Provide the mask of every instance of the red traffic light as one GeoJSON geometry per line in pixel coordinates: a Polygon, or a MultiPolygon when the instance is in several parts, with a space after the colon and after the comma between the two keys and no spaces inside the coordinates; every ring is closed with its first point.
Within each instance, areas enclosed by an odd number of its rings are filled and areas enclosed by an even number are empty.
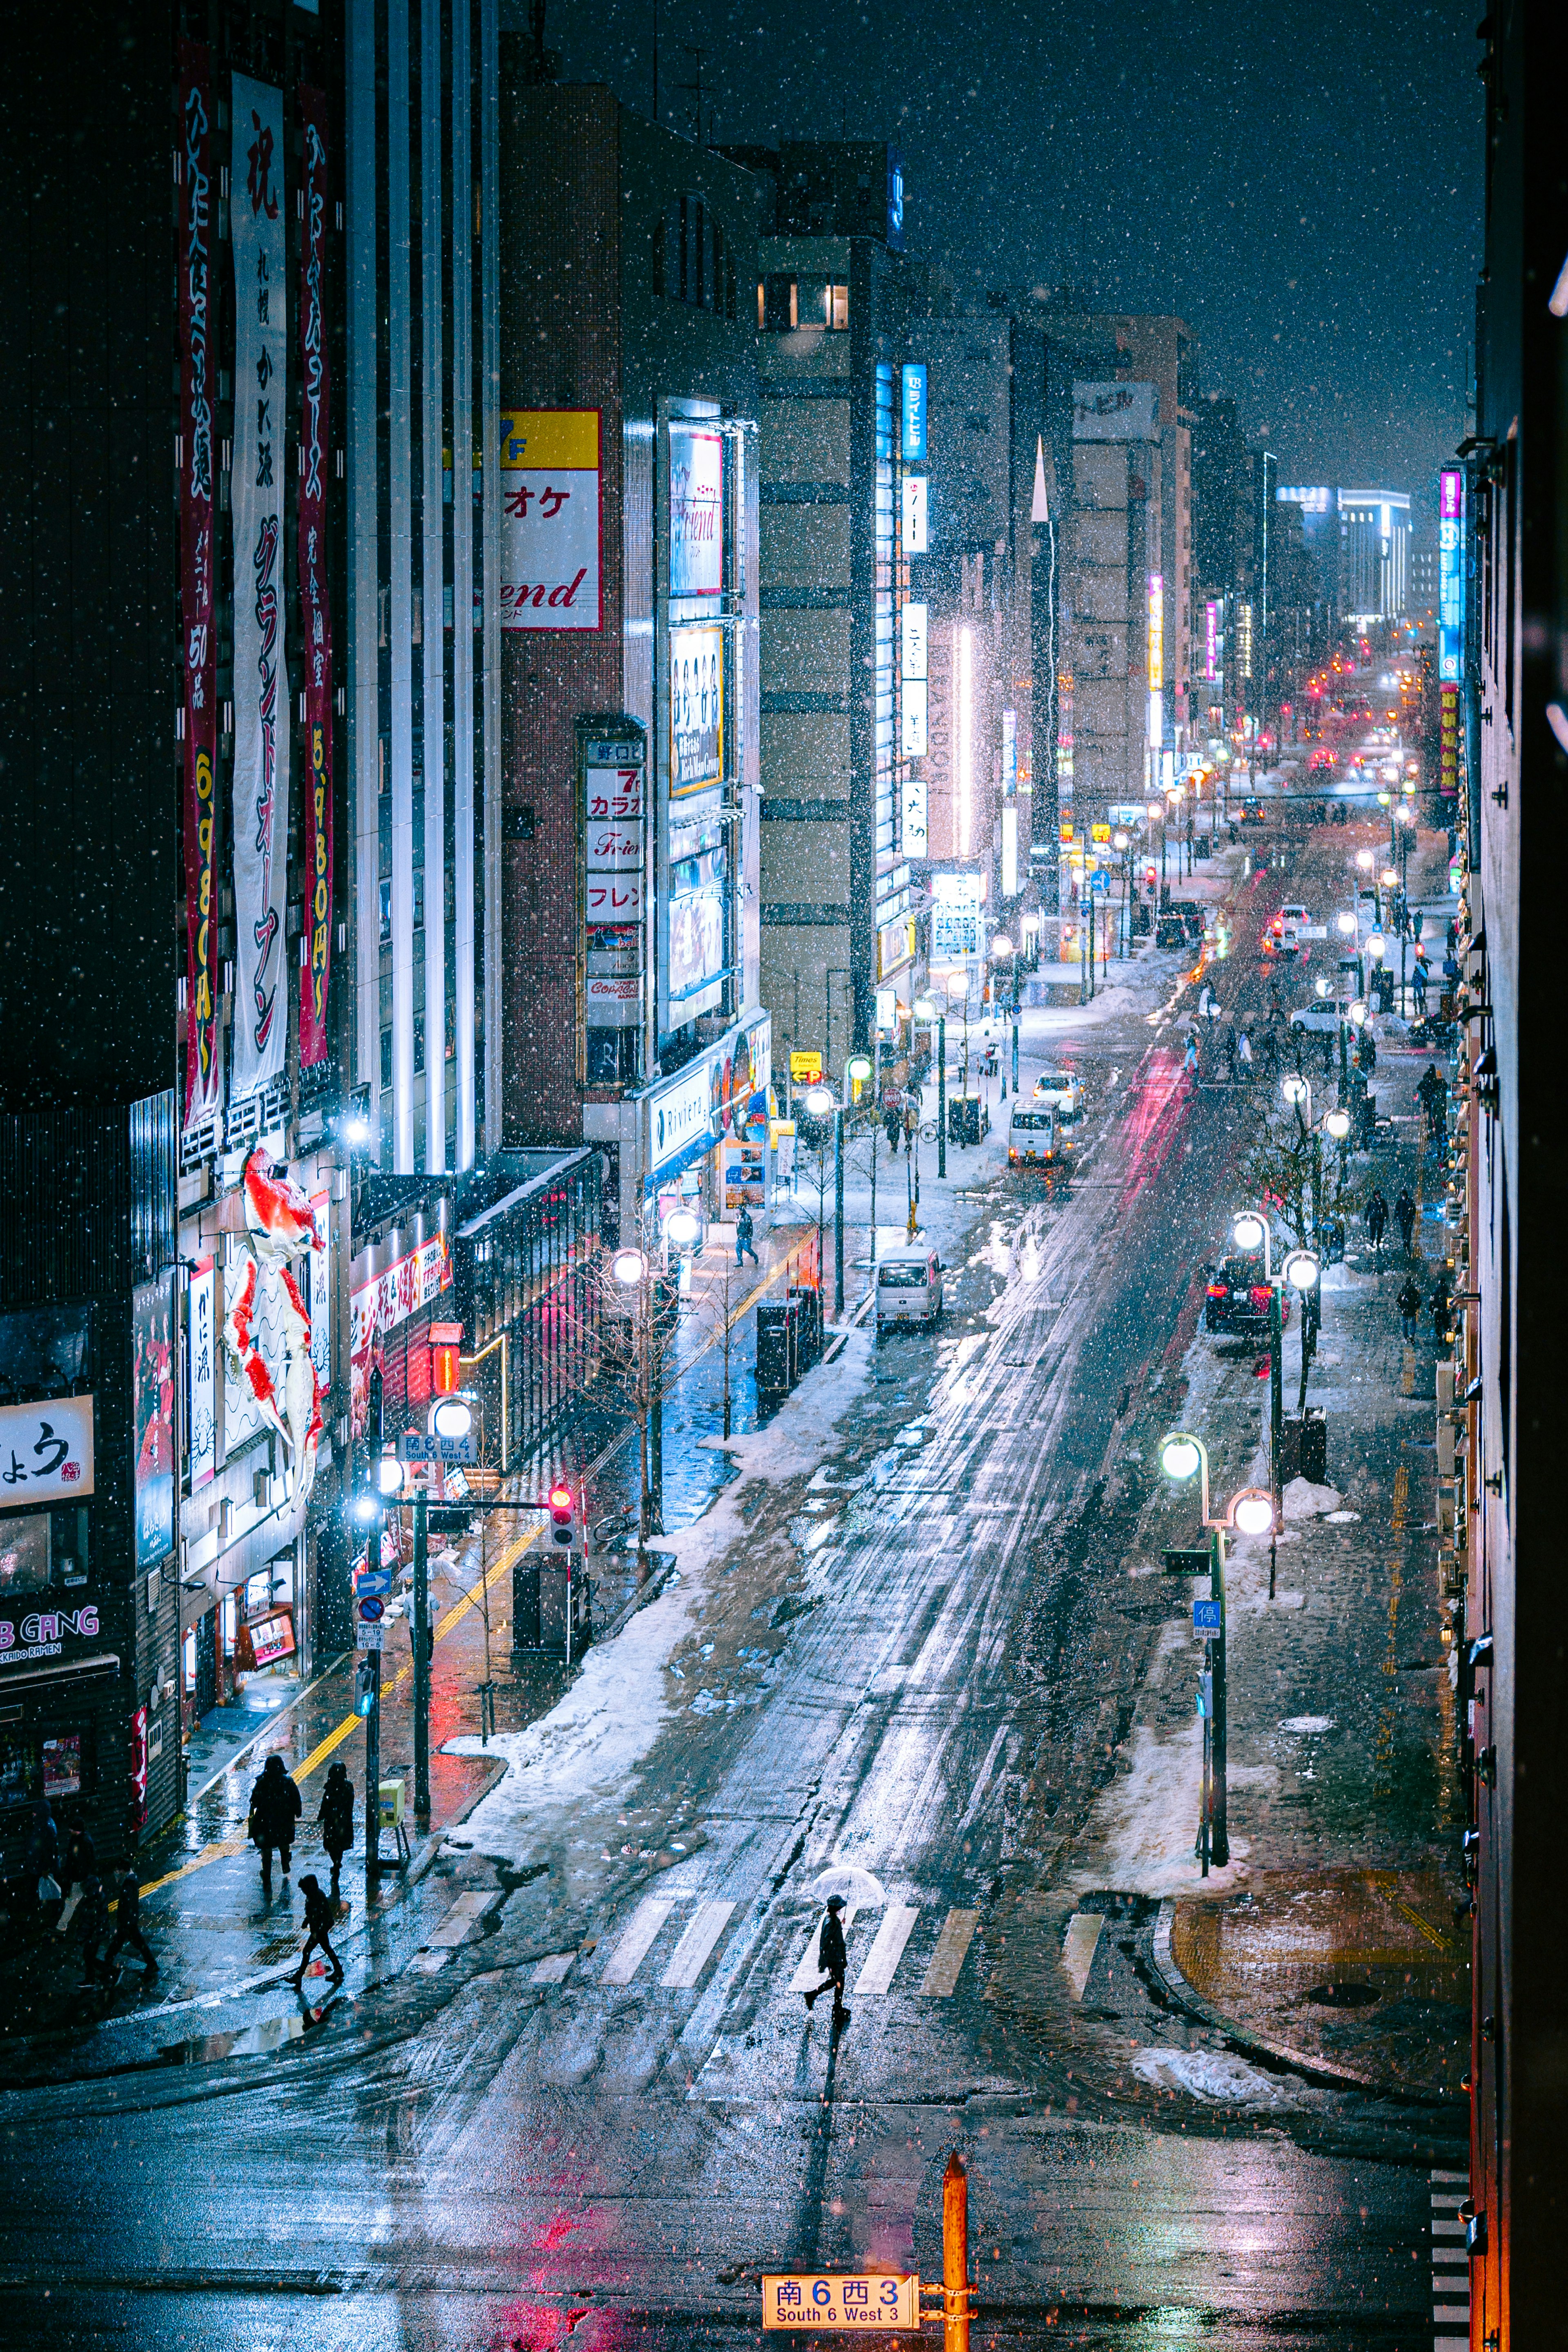
{"type": "Polygon", "coordinates": [[[571,1509],[572,1496],[570,1488],[563,1486],[556,1486],[549,1491],[549,1501],[551,1508],[556,1511],[571,1509]]]}

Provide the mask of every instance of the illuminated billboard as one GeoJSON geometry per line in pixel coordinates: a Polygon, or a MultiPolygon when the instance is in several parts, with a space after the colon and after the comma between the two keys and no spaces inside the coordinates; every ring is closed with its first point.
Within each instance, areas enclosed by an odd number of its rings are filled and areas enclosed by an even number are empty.
{"type": "Polygon", "coordinates": [[[1463,633],[1463,475],[1457,467],[1441,472],[1439,510],[1438,679],[1442,687],[1459,683],[1463,633]]]}

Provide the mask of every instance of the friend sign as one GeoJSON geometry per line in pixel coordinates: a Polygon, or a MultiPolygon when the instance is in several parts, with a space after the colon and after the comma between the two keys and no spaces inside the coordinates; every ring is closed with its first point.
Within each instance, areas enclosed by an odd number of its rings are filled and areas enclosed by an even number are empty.
{"type": "Polygon", "coordinates": [[[764,2330],[915,2330],[920,2326],[918,2277],[913,2274],[800,2274],[784,2275],[764,2274],[762,2281],[764,2330]]]}

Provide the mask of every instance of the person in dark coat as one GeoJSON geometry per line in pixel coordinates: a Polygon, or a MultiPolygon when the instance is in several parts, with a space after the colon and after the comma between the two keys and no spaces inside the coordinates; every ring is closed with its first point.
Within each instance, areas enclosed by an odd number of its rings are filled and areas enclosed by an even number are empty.
{"type": "Polygon", "coordinates": [[[1366,1202],[1364,1214],[1367,1230],[1375,1249],[1380,1256],[1383,1239],[1388,1219],[1388,1205],[1379,1188],[1375,1187],[1366,1202]]]}
{"type": "Polygon", "coordinates": [[[840,1915],[844,1907],[843,1897],[834,1895],[829,1897],[819,1937],[818,1963],[822,1972],[822,1982],[804,1994],[808,2013],[812,2010],[816,1999],[831,1985],[833,1996],[832,2021],[836,2027],[851,2022],[851,2013],[842,2003],[847,1965],[846,1943],[840,1915]]]}
{"type": "Polygon", "coordinates": [[[69,1832],[63,1864],[57,1874],[63,1895],[68,1899],[73,1885],[84,1885],[96,1871],[96,1851],[92,1838],[84,1827],[77,1825],[69,1832]]]}
{"type": "Polygon", "coordinates": [[[331,1898],[322,1891],[314,1874],[302,1874],[300,1888],[304,1897],[307,1935],[298,1967],[288,1980],[298,1989],[301,1986],[306,1969],[313,1950],[319,1948],[331,1965],[333,1985],[343,1982],[344,1969],[329,1940],[329,1931],[335,1918],[335,1909],[331,1898]]]}
{"type": "Polygon", "coordinates": [[[248,1835],[260,1850],[263,1890],[268,1901],[271,1897],[272,1854],[275,1848],[280,1853],[283,1880],[288,1882],[295,1827],[302,1810],[298,1788],[287,1771],[279,1754],[270,1755],[254,1788],[249,1809],[248,1835]]]}
{"type": "Polygon", "coordinates": [[[1421,1307],[1421,1294],[1413,1276],[1407,1275],[1396,1301],[1401,1322],[1402,1336],[1406,1342],[1413,1342],[1416,1336],[1416,1321],[1421,1307]]]}
{"type": "Polygon", "coordinates": [[[1414,1234],[1417,1213],[1416,1202],[1406,1186],[1401,1189],[1395,1204],[1394,1214],[1400,1232],[1404,1249],[1407,1256],[1412,1254],[1414,1234]]]}
{"type": "Polygon", "coordinates": [[[1436,1340],[1440,1349],[1446,1347],[1451,1339],[1453,1308],[1450,1278],[1447,1267],[1440,1271],[1432,1291],[1429,1305],[1436,1340]]]}
{"type": "Polygon", "coordinates": [[[330,1767],[318,1817],[323,1845],[331,1861],[331,1900],[338,1901],[342,1858],[354,1845],[355,1790],[342,1761],[335,1761],[330,1767]]]}
{"type": "Polygon", "coordinates": [[[740,1208],[736,1229],[736,1261],[738,1267],[748,1255],[755,1266],[759,1261],[754,1246],[754,1225],[748,1205],[743,1202],[740,1208]]]}
{"type": "Polygon", "coordinates": [[[128,1867],[117,1881],[115,1888],[116,1906],[114,1930],[102,1961],[105,1977],[112,1979],[115,1961],[121,1948],[129,1945],[143,1961],[145,1981],[158,1977],[158,1964],[140,1928],[140,1885],[134,1867],[128,1867]]]}
{"type": "Polygon", "coordinates": [[[75,1916],[75,1928],[82,1956],[82,1990],[89,1990],[93,1984],[112,1982],[112,1976],[101,1956],[101,1948],[110,1927],[110,1912],[100,1880],[95,1872],[86,1879],[75,1916]]]}

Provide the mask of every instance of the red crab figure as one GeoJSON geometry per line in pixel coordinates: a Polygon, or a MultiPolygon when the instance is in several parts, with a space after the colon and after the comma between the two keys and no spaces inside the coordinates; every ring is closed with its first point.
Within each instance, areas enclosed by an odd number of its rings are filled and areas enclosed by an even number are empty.
{"type": "Polygon", "coordinates": [[[285,1172],[274,1170],[260,1146],[247,1159],[243,1178],[247,1241],[224,1327],[226,1346],[266,1419],[282,1437],[288,1455],[290,1501],[300,1504],[311,1491],[321,1427],[320,1388],[310,1350],[311,1324],[289,1261],[301,1259],[315,1243],[315,1226],[308,1197],[285,1172]],[[272,1299],[283,1342],[282,1397],[256,1342],[256,1325],[264,1293],[272,1299]]]}

